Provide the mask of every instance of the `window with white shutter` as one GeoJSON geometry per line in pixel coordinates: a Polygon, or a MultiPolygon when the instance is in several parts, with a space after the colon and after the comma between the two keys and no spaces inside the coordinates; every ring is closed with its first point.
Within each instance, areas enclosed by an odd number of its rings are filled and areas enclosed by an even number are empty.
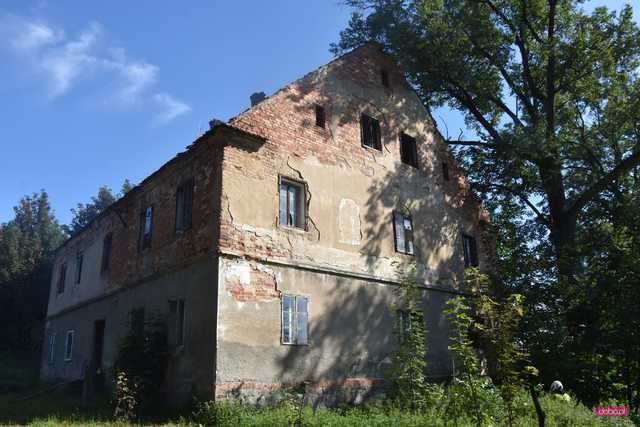
{"type": "Polygon", "coordinates": [[[283,295],[282,300],[282,344],[303,345],[308,344],[308,298],[297,295],[283,295]]]}
{"type": "Polygon", "coordinates": [[[394,212],[394,224],[395,246],[396,251],[402,253],[413,255],[414,253],[413,228],[411,216],[400,212],[394,212]]]}

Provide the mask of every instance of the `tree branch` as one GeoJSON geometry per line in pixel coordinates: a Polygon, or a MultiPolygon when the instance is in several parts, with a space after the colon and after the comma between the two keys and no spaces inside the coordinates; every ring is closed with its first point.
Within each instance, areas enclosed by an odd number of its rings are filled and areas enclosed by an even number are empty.
{"type": "Polygon", "coordinates": [[[492,184],[473,184],[479,188],[494,188],[505,191],[517,197],[521,200],[533,211],[536,216],[538,220],[551,229],[551,221],[543,214],[540,211],[528,198],[527,196],[523,194],[518,191],[504,185],[491,183],[492,184]]]}
{"type": "Polygon", "coordinates": [[[590,187],[583,191],[581,195],[577,197],[567,212],[570,215],[577,215],[580,210],[588,203],[592,200],[602,191],[620,176],[629,171],[636,166],[640,164],[640,146],[635,146],[635,152],[622,161],[612,170],[605,175],[597,182],[590,187]]]}

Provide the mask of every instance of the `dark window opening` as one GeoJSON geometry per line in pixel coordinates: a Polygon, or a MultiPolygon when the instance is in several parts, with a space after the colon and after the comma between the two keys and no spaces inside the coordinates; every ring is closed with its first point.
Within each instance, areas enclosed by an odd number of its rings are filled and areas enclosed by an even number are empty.
{"type": "Polygon", "coordinates": [[[477,246],[475,238],[469,235],[463,234],[462,237],[464,257],[464,262],[465,268],[470,267],[476,267],[479,265],[478,258],[477,246]]]}
{"type": "Polygon", "coordinates": [[[449,170],[448,165],[446,162],[442,162],[442,170],[443,178],[445,181],[449,181],[450,177],[449,176],[449,170]]]}
{"type": "Polygon", "coordinates": [[[362,145],[368,147],[376,149],[382,151],[381,137],[379,121],[367,115],[363,114],[361,116],[361,131],[362,145]]]}
{"type": "Polygon", "coordinates": [[[280,181],[279,198],[279,224],[288,226],[300,228],[304,229],[306,225],[306,220],[305,205],[306,201],[304,184],[290,181],[281,177],[280,181]]]}
{"type": "Polygon", "coordinates": [[[325,128],[326,119],[325,114],[325,110],[323,106],[319,105],[315,105],[315,114],[316,126],[320,127],[321,128],[325,128]]]}
{"type": "Polygon", "coordinates": [[[179,299],[177,305],[177,312],[178,317],[177,320],[177,344],[181,346],[184,342],[184,337],[185,315],[185,303],[184,299],[179,299]]]}
{"type": "Polygon", "coordinates": [[[152,228],[153,218],[153,207],[149,206],[140,213],[140,228],[139,245],[139,249],[142,250],[150,247],[151,245],[152,228]]]}
{"type": "Polygon", "coordinates": [[[103,240],[103,246],[101,266],[101,272],[105,272],[109,270],[110,266],[111,253],[112,241],[112,233],[108,233],[103,240]]]}
{"type": "Polygon", "coordinates": [[[418,168],[417,143],[416,145],[416,139],[406,134],[402,133],[400,139],[400,147],[401,161],[415,168],[418,168]]]}
{"type": "Polygon", "coordinates": [[[394,224],[395,246],[395,250],[398,252],[413,255],[414,253],[413,230],[411,216],[398,212],[394,212],[394,224]]]}
{"type": "Polygon", "coordinates": [[[281,312],[282,316],[282,344],[304,345],[308,344],[308,302],[307,297],[290,295],[283,295],[282,300],[281,312]]]}
{"type": "Polygon", "coordinates": [[[140,338],[144,336],[145,328],[145,307],[134,308],[130,313],[130,325],[129,323],[131,333],[136,337],[140,338]]]}
{"type": "Polygon", "coordinates": [[[194,192],[194,179],[191,178],[179,186],[176,193],[176,215],[175,228],[176,232],[186,231],[192,227],[193,194],[194,192]]]}
{"type": "Polygon", "coordinates": [[[82,252],[78,252],[76,258],[76,278],[75,283],[78,284],[81,282],[83,265],[83,254],[82,252]]]}
{"type": "Polygon", "coordinates": [[[59,273],[59,274],[57,286],[57,293],[60,294],[64,292],[65,291],[66,273],[66,267],[67,269],[66,263],[64,263],[60,266],[59,273]]]}
{"type": "Polygon", "coordinates": [[[94,367],[99,370],[102,366],[103,359],[104,345],[105,319],[101,319],[94,322],[94,329],[93,352],[93,357],[94,367]]]}
{"type": "Polygon", "coordinates": [[[72,359],[73,353],[74,339],[75,331],[71,330],[68,330],[66,335],[65,344],[65,349],[64,360],[67,361],[71,361],[72,359]]]}
{"type": "Polygon", "coordinates": [[[387,70],[383,69],[381,71],[381,81],[382,85],[388,88],[389,86],[390,88],[389,78],[389,74],[387,70]]]}

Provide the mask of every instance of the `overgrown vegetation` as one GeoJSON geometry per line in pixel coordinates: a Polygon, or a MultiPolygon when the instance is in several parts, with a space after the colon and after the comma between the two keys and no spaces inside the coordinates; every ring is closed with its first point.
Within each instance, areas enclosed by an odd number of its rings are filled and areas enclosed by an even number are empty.
{"type": "Polygon", "coordinates": [[[129,318],[128,332],[119,343],[117,360],[114,367],[115,375],[115,382],[113,402],[114,412],[114,417],[121,420],[130,421],[136,420],[143,416],[155,416],[163,414],[165,378],[168,357],[167,334],[165,319],[158,315],[153,315],[146,318],[143,310],[139,309],[131,311],[129,318]]]}

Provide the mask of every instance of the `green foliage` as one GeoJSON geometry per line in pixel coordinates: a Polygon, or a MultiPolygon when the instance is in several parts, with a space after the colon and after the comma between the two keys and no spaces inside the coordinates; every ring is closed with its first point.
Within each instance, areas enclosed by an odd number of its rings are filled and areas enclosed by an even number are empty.
{"type": "Polygon", "coordinates": [[[38,354],[42,339],[43,322],[45,315],[49,292],[53,252],[62,242],[65,237],[51,209],[47,193],[43,190],[30,196],[23,197],[14,209],[14,219],[0,226],[0,322],[3,326],[0,330],[0,349],[10,349],[14,351],[32,351],[38,354]]]}
{"type": "Polygon", "coordinates": [[[162,390],[164,385],[168,353],[166,324],[163,318],[159,316],[152,316],[148,319],[144,319],[144,312],[139,309],[131,312],[128,333],[121,339],[118,349],[118,354],[114,367],[116,374],[116,384],[113,402],[115,415],[130,419],[138,418],[144,415],[151,415],[161,410],[164,402],[162,390]],[[135,323],[140,321],[144,322],[141,326],[135,323]]]}
{"type": "Polygon", "coordinates": [[[394,329],[398,342],[398,346],[391,356],[392,364],[387,375],[390,386],[390,396],[398,407],[414,411],[422,411],[428,406],[430,398],[430,386],[426,378],[426,345],[424,317],[421,307],[422,299],[422,291],[418,288],[414,267],[404,277],[397,289],[399,303],[393,313],[397,318],[394,329]]]}

